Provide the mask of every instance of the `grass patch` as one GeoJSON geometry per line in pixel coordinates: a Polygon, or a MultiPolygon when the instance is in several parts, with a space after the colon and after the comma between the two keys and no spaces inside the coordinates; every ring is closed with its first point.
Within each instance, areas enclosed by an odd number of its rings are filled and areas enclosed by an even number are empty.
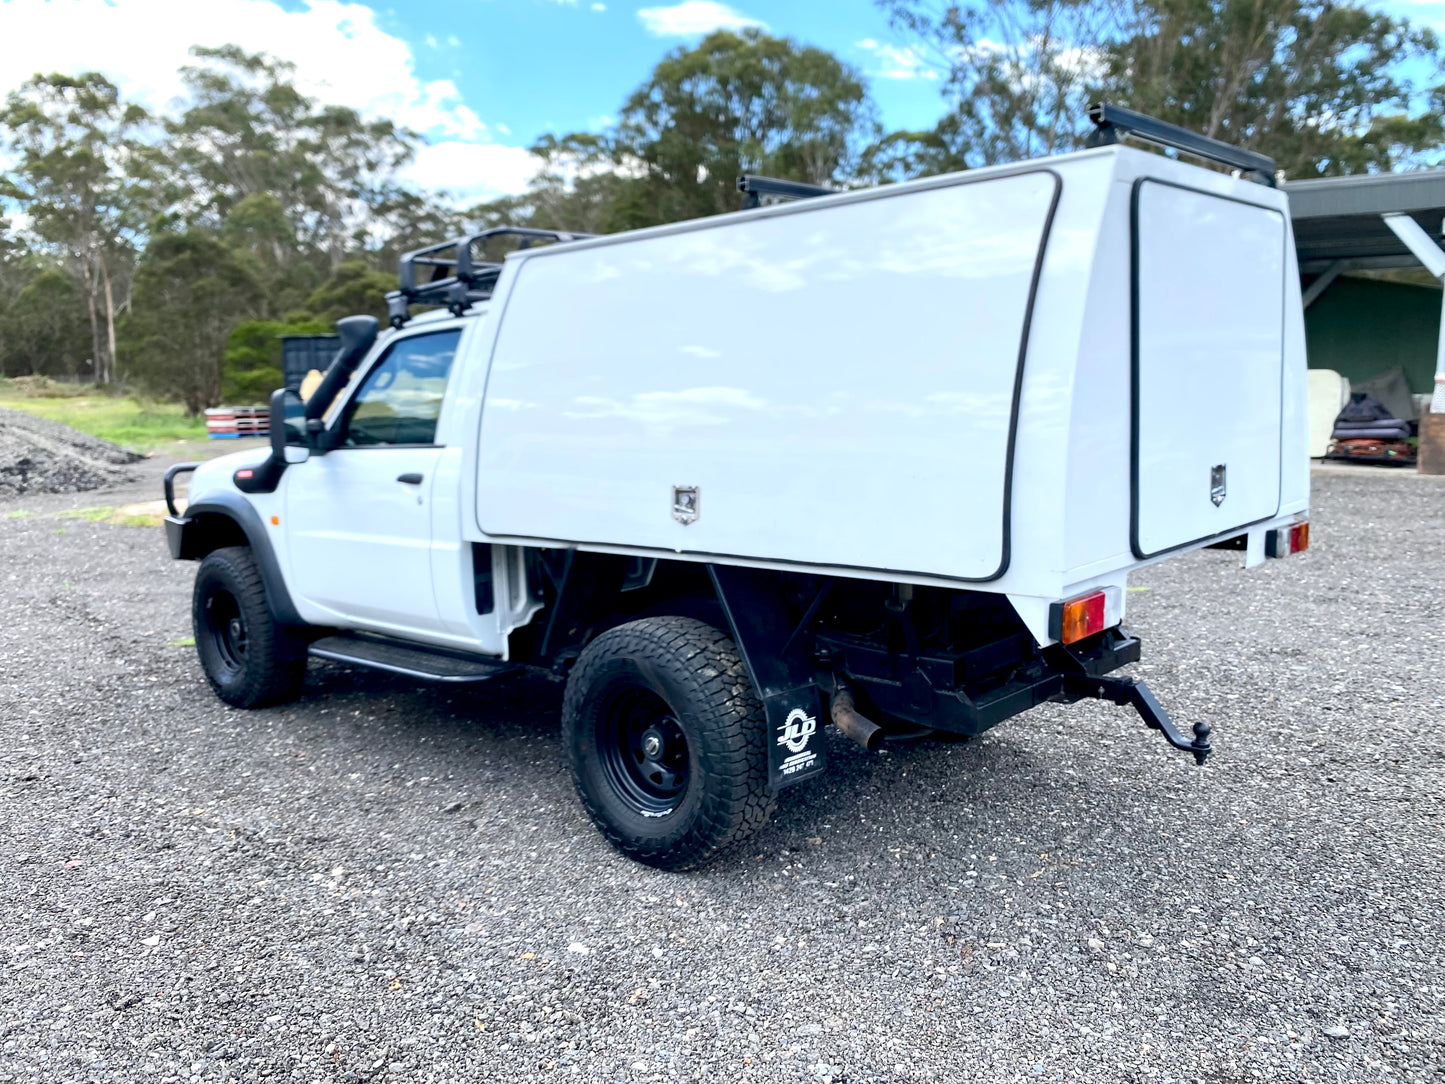
{"type": "Polygon", "coordinates": [[[170,641],[167,645],[170,648],[190,648],[195,646],[195,641],[193,637],[182,637],[170,641]]]}
{"type": "Polygon", "coordinates": [[[28,518],[32,513],[27,510],[22,509],[12,511],[7,514],[6,518],[11,519],[21,519],[28,518]]]}
{"type": "Polygon", "coordinates": [[[93,522],[100,522],[106,520],[115,512],[111,506],[102,506],[93,508],[62,511],[56,514],[57,518],[68,519],[81,519],[93,522]]]}
{"type": "Polygon", "coordinates": [[[161,526],[164,517],[162,513],[148,511],[145,505],[117,509],[110,506],[100,506],[92,508],[69,510],[55,513],[55,518],[77,520],[129,527],[140,527],[145,528],[161,526]]]}
{"type": "Polygon", "coordinates": [[[0,377],[0,399],[41,397],[62,398],[111,393],[106,389],[97,390],[93,384],[74,382],[58,381],[42,375],[32,375],[10,378],[0,377]]]}
{"type": "Polygon", "coordinates": [[[181,405],[133,397],[110,396],[99,394],[64,396],[31,396],[6,394],[10,389],[0,385],[0,406],[16,409],[67,425],[86,433],[140,452],[148,451],[178,441],[205,440],[207,433],[204,417],[188,417],[181,405]]]}

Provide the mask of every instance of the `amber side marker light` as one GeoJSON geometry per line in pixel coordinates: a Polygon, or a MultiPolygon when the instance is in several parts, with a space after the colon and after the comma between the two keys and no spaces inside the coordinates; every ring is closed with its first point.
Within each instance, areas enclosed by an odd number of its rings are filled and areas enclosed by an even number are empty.
{"type": "Polygon", "coordinates": [[[1050,616],[1051,634],[1062,644],[1071,644],[1105,630],[1106,617],[1106,594],[1101,590],[1068,601],[1052,604],[1050,616]]]}
{"type": "Polygon", "coordinates": [[[1307,550],[1309,546],[1309,523],[1305,521],[1286,528],[1271,530],[1266,535],[1266,553],[1268,557],[1277,558],[1284,557],[1307,550]]]}

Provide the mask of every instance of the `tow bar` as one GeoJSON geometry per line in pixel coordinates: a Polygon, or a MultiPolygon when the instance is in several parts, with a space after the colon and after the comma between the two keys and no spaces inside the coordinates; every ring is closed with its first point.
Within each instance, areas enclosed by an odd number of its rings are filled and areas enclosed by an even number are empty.
{"type": "Polygon", "coordinates": [[[1192,754],[1198,765],[1202,765],[1213,749],[1209,740],[1212,726],[1207,722],[1196,723],[1193,727],[1194,740],[1186,740],[1172,722],[1163,707],[1143,682],[1130,678],[1093,677],[1072,674],[1065,676],[1065,692],[1073,696],[1098,699],[1135,708],[1147,726],[1160,731],[1171,746],[1192,754]]]}

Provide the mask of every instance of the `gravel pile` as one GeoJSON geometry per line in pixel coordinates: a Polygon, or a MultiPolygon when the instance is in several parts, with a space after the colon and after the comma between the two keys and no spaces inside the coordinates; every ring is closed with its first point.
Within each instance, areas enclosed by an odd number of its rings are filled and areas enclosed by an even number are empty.
{"type": "Polygon", "coordinates": [[[0,408],[0,496],[76,493],[122,484],[135,476],[123,468],[141,459],[139,455],[61,424],[15,410],[0,408]]]}
{"type": "MultiPolygon", "coordinates": [[[[692,1082],[915,1084],[954,1082],[1437,1082],[1445,1078],[1445,867],[1441,832],[1445,785],[1435,733],[1445,714],[1445,485],[1439,479],[1317,474],[1311,551],[1244,573],[1239,553],[1206,552],[1162,563],[1137,576],[1130,624],[1145,640],[1142,674],[1181,724],[1211,720],[1217,754],[1202,770],[1123,710],[1099,704],[1047,705],[964,745],[920,744],[873,756],[835,739],[827,775],[783,794],[775,820],[744,851],[693,875],[661,875],[618,858],[581,815],[557,745],[559,691],[544,680],[456,691],[316,664],[301,702],[251,713],[228,710],[210,694],[188,644],[191,565],[169,562],[159,532],[51,517],[64,498],[29,498],[0,523],[0,949],[0,1082],[692,1082]]],[[[152,496],[162,463],[141,470],[152,496]]]]}

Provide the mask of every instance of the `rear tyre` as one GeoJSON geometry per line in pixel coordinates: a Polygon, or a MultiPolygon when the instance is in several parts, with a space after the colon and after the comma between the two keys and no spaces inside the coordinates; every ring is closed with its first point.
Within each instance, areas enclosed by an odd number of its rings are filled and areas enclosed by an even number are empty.
{"type": "Polygon", "coordinates": [[[762,827],[772,812],[775,800],[768,792],[767,728],[764,713],[736,647],[726,634],[700,620],[656,616],[605,631],[584,650],[569,679],[564,700],[562,738],[576,787],[587,813],[605,837],[627,857],[661,869],[682,870],[700,866],[762,827]]]}
{"type": "Polygon", "coordinates": [[[197,573],[193,596],[193,622],[195,643],[203,671],[217,696],[230,705],[252,709],[295,699],[301,691],[306,665],[305,645],[296,641],[272,616],[260,573],[250,547],[228,547],[215,550],[204,558],[197,573]]]}

